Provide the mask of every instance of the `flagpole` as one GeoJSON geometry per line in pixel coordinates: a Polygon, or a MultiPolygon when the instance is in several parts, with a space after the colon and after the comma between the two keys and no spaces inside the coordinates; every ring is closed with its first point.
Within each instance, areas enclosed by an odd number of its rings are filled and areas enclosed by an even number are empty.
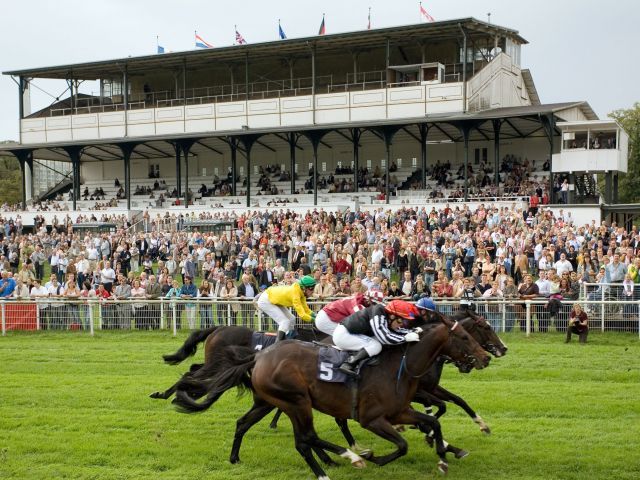
{"type": "Polygon", "coordinates": [[[371,28],[371,7],[369,7],[368,12],[368,24],[367,29],[370,30],[371,28]]]}
{"type": "Polygon", "coordinates": [[[279,27],[277,35],[277,40],[281,40],[281,34],[280,36],[281,26],[281,19],[278,19],[278,27],[279,27]]]}

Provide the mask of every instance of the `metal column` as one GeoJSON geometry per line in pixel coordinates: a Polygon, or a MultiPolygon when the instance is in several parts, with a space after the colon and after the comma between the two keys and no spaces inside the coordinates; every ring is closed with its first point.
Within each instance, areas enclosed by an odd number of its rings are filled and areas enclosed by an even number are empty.
{"type": "Polygon", "coordinates": [[[421,185],[423,190],[427,188],[427,177],[426,173],[427,167],[427,144],[428,132],[430,127],[426,123],[418,124],[420,136],[421,150],[421,185]]]}
{"type": "Polygon", "coordinates": [[[499,173],[500,171],[500,133],[502,122],[499,118],[492,121],[493,125],[494,135],[494,182],[497,189],[497,195],[501,194],[499,189],[500,189],[499,185],[500,177],[499,173]]]}

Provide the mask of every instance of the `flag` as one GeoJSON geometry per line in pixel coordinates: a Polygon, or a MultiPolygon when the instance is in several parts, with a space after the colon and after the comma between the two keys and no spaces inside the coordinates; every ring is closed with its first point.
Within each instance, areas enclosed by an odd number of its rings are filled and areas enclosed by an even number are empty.
{"type": "Polygon", "coordinates": [[[157,45],[157,53],[160,54],[166,53],[165,52],[165,50],[163,46],[157,45]]]}
{"type": "Polygon", "coordinates": [[[420,8],[419,6],[421,17],[422,18],[429,22],[434,22],[435,20],[423,7],[421,1],[420,3],[420,8]]]}
{"type": "Polygon", "coordinates": [[[323,17],[319,30],[318,35],[325,35],[326,31],[325,26],[325,20],[324,15],[323,13],[323,17]]]}
{"type": "Polygon", "coordinates": [[[161,54],[165,53],[165,51],[164,47],[159,44],[159,36],[156,36],[157,52],[157,54],[161,54]]]}
{"type": "Polygon", "coordinates": [[[247,43],[246,41],[242,36],[236,29],[235,34],[236,43],[241,45],[247,43]]]}
{"type": "Polygon", "coordinates": [[[280,24],[280,20],[278,26],[279,34],[279,38],[281,39],[285,39],[287,38],[280,24]]]}
{"type": "Polygon", "coordinates": [[[367,28],[369,31],[371,28],[371,8],[369,7],[368,19],[368,23],[367,28]]]}
{"type": "Polygon", "coordinates": [[[201,37],[196,33],[195,34],[195,47],[200,48],[213,48],[213,45],[212,45],[207,42],[201,37]]]}

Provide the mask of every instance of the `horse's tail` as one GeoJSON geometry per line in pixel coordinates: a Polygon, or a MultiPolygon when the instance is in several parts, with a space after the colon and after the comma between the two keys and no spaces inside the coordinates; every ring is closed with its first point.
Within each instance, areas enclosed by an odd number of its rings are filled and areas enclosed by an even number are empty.
{"type": "Polygon", "coordinates": [[[222,359],[211,368],[204,367],[194,372],[187,372],[176,385],[177,389],[173,402],[176,406],[177,410],[183,413],[193,413],[205,411],[218,400],[223,393],[234,387],[239,387],[242,392],[251,388],[250,377],[250,371],[255,364],[255,353],[251,348],[234,346],[227,348],[222,359]],[[206,391],[206,399],[201,402],[198,402],[191,396],[195,394],[196,398],[203,396],[206,391]]]}
{"type": "Polygon", "coordinates": [[[163,355],[163,358],[166,364],[176,365],[196,353],[198,344],[202,342],[219,327],[215,326],[205,329],[203,329],[192,332],[179,350],[172,354],[163,355]]]}

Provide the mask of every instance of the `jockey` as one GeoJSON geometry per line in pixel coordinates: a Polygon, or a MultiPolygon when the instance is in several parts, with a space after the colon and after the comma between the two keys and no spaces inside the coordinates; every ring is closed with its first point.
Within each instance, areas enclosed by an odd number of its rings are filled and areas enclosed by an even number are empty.
{"type": "Polygon", "coordinates": [[[381,352],[383,344],[390,345],[419,341],[419,333],[423,330],[419,328],[412,331],[406,329],[410,321],[414,320],[419,314],[418,309],[411,303],[400,300],[394,300],[385,305],[374,305],[350,315],[335,329],[333,336],[334,345],[343,350],[355,351],[360,350],[354,355],[349,357],[338,369],[349,375],[355,375],[356,365],[361,361],[371,356],[375,356],[381,352]]]}
{"type": "Polygon", "coordinates": [[[437,312],[437,308],[435,303],[432,298],[424,297],[419,299],[415,305],[419,311],[420,316],[426,321],[432,321],[434,316],[433,313],[437,312]]]}
{"type": "Polygon", "coordinates": [[[305,299],[312,295],[316,282],[313,277],[308,275],[303,277],[297,282],[291,285],[277,286],[272,286],[266,289],[259,297],[257,301],[257,308],[262,312],[271,317],[278,325],[278,332],[277,341],[283,340],[288,332],[294,328],[295,316],[286,308],[293,307],[302,321],[308,322],[315,319],[316,314],[310,310],[305,299]]]}
{"type": "Polygon", "coordinates": [[[365,294],[359,293],[353,296],[331,302],[323,307],[317,315],[315,321],[315,325],[318,330],[330,336],[332,336],[337,326],[346,318],[352,314],[369,306],[373,303],[381,303],[384,297],[381,291],[369,291],[365,294]]]}

